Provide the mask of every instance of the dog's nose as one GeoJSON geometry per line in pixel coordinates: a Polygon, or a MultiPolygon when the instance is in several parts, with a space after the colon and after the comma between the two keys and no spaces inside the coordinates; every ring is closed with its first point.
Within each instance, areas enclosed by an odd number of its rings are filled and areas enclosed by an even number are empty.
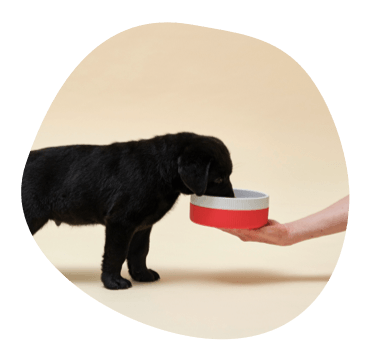
{"type": "Polygon", "coordinates": [[[235,196],[234,192],[231,186],[228,190],[227,188],[227,192],[225,196],[224,194],[224,197],[227,197],[234,198],[235,196]]]}

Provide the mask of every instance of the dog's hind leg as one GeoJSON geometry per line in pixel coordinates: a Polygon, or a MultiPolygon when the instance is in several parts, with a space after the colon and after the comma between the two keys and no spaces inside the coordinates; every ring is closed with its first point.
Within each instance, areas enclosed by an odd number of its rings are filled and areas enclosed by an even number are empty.
{"type": "Polygon", "coordinates": [[[33,236],[37,232],[48,222],[49,218],[49,211],[46,206],[43,205],[36,194],[36,184],[34,183],[34,179],[28,171],[27,172],[28,165],[26,165],[22,181],[21,190],[21,200],[25,218],[30,231],[33,236]]]}
{"type": "Polygon", "coordinates": [[[105,287],[113,290],[130,288],[132,285],[130,281],[125,279],[120,275],[123,263],[127,257],[129,247],[135,228],[129,224],[115,223],[108,223],[106,226],[106,234],[105,249],[103,257],[101,279],[105,287]]]}
{"type": "Polygon", "coordinates": [[[137,281],[144,282],[152,282],[158,280],[160,277],[158,273],[152,270],[147,268],[146,263],[146,258],[148,254],[149,250],[150,235],[152,227],[137,232],[134,235],[131,242],[127,258],[129,272],[132,278],[137,281]]]}

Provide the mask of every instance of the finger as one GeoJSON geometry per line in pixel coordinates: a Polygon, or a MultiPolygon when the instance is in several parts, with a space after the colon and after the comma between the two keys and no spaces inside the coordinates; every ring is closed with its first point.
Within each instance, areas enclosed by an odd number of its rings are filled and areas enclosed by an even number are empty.
{"type": "Polygon", "coordinates": [[[278,221],[271,219],[269,219],[267,224],[265,224],[270,226],[280,224],[278,221]]]}
{"type": "Polygon", "coordinates": [[[234,229],[224,229],[223,231],[232,235],[237,235],[238,237],[239,233],[234,229]]]}

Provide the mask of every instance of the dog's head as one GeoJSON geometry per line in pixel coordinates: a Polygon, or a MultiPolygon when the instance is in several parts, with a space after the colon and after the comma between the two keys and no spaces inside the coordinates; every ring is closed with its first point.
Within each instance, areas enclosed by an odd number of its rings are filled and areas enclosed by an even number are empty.
{"type": "Polygon", "coordinates": [[[198,196],[206,195],[224,197],[234,197],[232,185],[229,178],[232,172],[232,163],[228,149],[219,139],[212,137],[202,136],[187,145],[178,159],[178,172],[182,181],[185,186],[181,191],[186,194],[195,194],[198,196]]]}

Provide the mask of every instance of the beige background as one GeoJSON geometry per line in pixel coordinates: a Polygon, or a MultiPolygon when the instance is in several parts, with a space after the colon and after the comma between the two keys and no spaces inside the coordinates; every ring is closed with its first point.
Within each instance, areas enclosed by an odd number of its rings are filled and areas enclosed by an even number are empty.
{"type": "MultiPolygon", "coordinates": [[[[47,113],[33,145],[33,149],[66,144],[102,144],[146,138],[161,134],[187,131],[216,136],[223,140],[230,150],[234,164],[234,171],[231,179],[235,187],[259,190],[270,194],[270,217],[282,222],[292,221],[324,208],[348,194],[348,182],[343,152],[332,118],[322,97],[305,71],[290,57],[271,45],[249,37],[222,31],[181,24],[153,24],[139,27],[121,33],[102,44],[83,60],[66,81],[47,113]]],[[[333,235],[284,248],[254,243],[244,243],[237,238],[215,229],[195,225],[189,221],[189,197],[182,196],[173,210],[153,228],[148,265],[160,273],[161,281],[151,284],[133,283],[133,288],[121,291],[105,290],[100,281],[100,266],[104,243],[104,230],[103,226],[83,227],[56,226],[51,222],[34,237],[49,260],[71,281],[88,294],[107,306],[131,318],[161,329],[185,335],[207,338],[235,338],[251,336],[275,329],[296,317],[314,301],[329,280],[342,248],[344,233],[333,235]]],[[[123,276],[130,279],[125,266],[123,276]]]]}

